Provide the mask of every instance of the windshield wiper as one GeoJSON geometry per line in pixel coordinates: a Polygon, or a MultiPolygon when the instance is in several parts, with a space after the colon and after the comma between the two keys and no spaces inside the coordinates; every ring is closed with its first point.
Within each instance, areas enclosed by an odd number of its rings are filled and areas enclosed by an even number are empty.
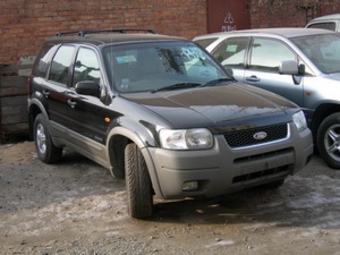
{"type": "Polygon", "coordinates": [[[221,83],[226,82],[234,81],[234,79],[232,78],[222,78],[218,79],[212,80],[206,83],[201,85],[201,87],[203,87],[214,86],[221,83]]]}
{"type": "Polygon", "coordinates": [[[200,86],[203,84],[195,83],[179,83],[171,85],[156,89],[152,90],[151,93],[155,93],[161,91],[167,91],[179,89],[194,87],[200,86]]]}

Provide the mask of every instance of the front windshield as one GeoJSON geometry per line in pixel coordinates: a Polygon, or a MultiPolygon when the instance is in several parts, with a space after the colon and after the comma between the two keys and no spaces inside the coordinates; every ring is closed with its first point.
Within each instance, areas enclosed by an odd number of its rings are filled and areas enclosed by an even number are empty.
{"type": "Polygon", "coordinates": [[[315,65],[319,69],[324,73],[328,74],[340,72],[340,36],[337,34],[323,34],[321,35],[313,35],[297,37],[292,39],[292,40],[299,48],[315,65]]]}
{"type": "Polygon", "coordinates": [[[144,42],[143,44],[139,43],[134,43],[122,45],[115,45],[104,48],[104,58],[110,74],[112,86],[120,92],[128,93],[133,92],[141,92],[154,91],[169,86],[178,84],[195,85],[202,85],[212,80],[227,78],[227,74],[204,52],[194,44],[189,42],[144,42]]]}

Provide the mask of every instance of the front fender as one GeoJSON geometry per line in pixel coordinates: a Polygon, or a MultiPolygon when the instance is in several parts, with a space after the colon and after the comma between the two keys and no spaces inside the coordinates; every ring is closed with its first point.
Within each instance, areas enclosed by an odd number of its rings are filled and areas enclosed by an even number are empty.
{"type": "Polygon", "coordinates": [[[158,138],[158,134],[156,125],[143,121],[135,121],[131,119],[125,118],[120,118],[116,122],[115,126],[111,126],[109,132],[107,136],[108,137],[107,142],[108,143],[110,139],[114,136],[119,135],[123,136],[127,138],[133,142],[141,149],[146,146],[157,147],[159,146],[158,138]]]}
{"type": "Polygon", "coordinates": [[[149,152],[148,147],[158,147],[158,136],[156,127],[154,124],[143,122],[138,122],[128,119],[121,119],[117,123],[121,124],[112,128],[109,132],[107,142],[107,148],[110,148],[110,149],[106,150],[107,158],[113,159],[110,157],[111,144],[111,140],[117,137],[124,137],[123,140],[117,139],[116,142],[121,142],[122,146],[118,147],[119,152],[113,153],[117,162],[111,162],[112,167],[119,167],[118,172],[124,171],[124,147],[130,140],[138,146],[142,153],[146,163],[151,180],[153,188],[156,194],[162,197],[160,187],[153,160],[149,152]],[[121,163],[118,162],[122,159],[121,163]]]}

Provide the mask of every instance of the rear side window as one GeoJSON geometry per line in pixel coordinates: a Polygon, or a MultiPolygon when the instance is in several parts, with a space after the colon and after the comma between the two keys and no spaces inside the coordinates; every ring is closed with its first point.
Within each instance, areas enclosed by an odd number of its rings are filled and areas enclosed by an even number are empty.
{"type": "Polygon", "coordinates": [[[40,50],[39,54],[36,58],[36,63],[34,64],[33,75],[37,77],[41,77],[45,78],[47,74],[49,63],[51,59],[51,58],[56,50],[57,46],[52,44],[50,44],[43,46],[44,47],[40,50]]]}
{"type": "Polygon", "coordinates": [[[335,23],[333,22],[326,22],[322,23],[317,23],[308,25],[308,28],[317,28],[326,29],[328,30],[335,31],[335,23]]]}
{"type": "Polygon", "coordinates": [[[49,79],[56,82],[66,85],[69,75],[69,71],[74,51],[74,47],[72,46],[61,46],[58,50],[52,61],[50,74],[49,79]]]}
{"type": "Polygon", "coordinates": [[[216,36],[215,38],[201,39],[195,40],[195,42],[204,48],[206,48],[208,46],[218,38],[216,36]]]}
{"type": "Polygon", "coordinates": [[[233,38],[227,39],[221,42],[215,49],[212,53],[215,59],[216,59],[224,66],[239,67],[243,67],[244,64],[245,56],[248,46],[249,42],[249,38],[245,37],[240,37],[238,38],[233,38]]]}

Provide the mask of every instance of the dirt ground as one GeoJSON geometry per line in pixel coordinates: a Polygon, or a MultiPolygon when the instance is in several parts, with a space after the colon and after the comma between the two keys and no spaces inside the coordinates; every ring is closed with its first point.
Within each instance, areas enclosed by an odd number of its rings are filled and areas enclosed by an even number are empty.
{"type": "Polygon", "coordinates": [[[69,152],[65,154],[61,163],[54,165],[43,164],[36,157],[33,142],[20,142],[20,143],[0,145],[0,254],[67,255],[71,254],[92,255],[117,254],[121,255],[168,254],[185,255],[224,254],[281,255],[279,254],[300,255],[309,254],[340,255],[340,171],[335,171],[325,166],[322,160],[316,155],[308,166],[296,175],[288,178],[282,187],[275,190],[257,188],[219,197],[196,200],[172,201],[157,201],[154,217],[147,220],[131,219],[127,214],[125,199],[125,181],[113,179],[107,170],[75,153],[69,152]]]}

